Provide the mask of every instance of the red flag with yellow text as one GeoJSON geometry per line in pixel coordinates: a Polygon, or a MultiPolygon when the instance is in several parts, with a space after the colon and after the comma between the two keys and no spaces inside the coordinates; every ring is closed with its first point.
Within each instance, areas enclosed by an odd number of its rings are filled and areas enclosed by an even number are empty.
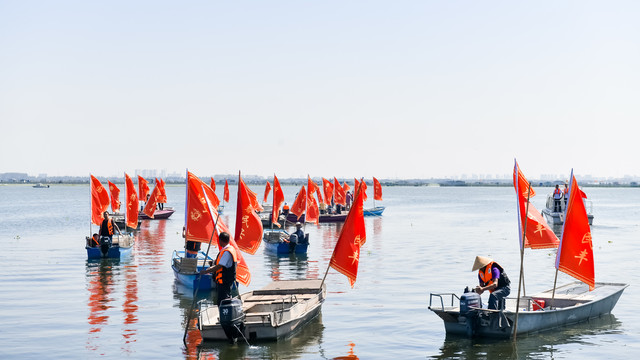
{"type": "Polygon", "coordinates": [[[91,186],[91,202],[92,222],[97,225],[100,226],[104,218],[103,213],[108,209],[109,205],[109,196],[107,191],[98,179],[94,176],[90,174],[91,186]]]}
{"type": "Polygon", "coordinates": [[[382,199],[382,190],[380,182],[374,177],[373,176],[374,194],[374,200],[378,200],[381,201],[382,199]]]}
{"type": "Polygon", "coordinates": [[[330,261],[330,266],[347,277],[349,281],[352,288],[356,282],[361,247],[366,241],[366,235],[363,211],[363,206],[362,185],[356,189],[356,193],[353,205],[347,216],[340,234],[330,261]]]}
{"type": "Polygon", "coordinates": [[[237,202],[236,213],[235,240],[240,250],[253,254],[257,251],[262,240],[263,228],[261,220],[256,211],[251,198],[250,191],[239,175],[237,202]]]}
{"type": "Polygon", "coordinates": [[[162,179],[156,179],[156,186],[159,186],[159,190],[157,200],[158,203],[167,203],[167,197],[165,187],[165,181],[162,179]]]}
{"type": "Polygon", "coordinates": [[[346,206],[346,191],[341,185],[338,180],[334,176],[334,191],[335,203],[341,205],[346,206]]]}
{"type": "Polygon", "coordinates": [[[580,190],[572,170],[569,191],[570,196],[567,205],[562,235],[556,258],[556,268],[587,284],[591,292],[595,287],[595,276],[593,250],[592,238],[586,210],[580,190]]]}
{"type": "Polygon", "coordinates": [[[327,205],[330,205],[333,197],[334,189],[333,184],[329,181],[322,177],[324,196],[327,205]]]}
{"type": "Polygon", "coordinates": [[[319,222],[319,207],[317,202],[311,191],[307,192],[306,205],[306,209],[305,222],[308,222],[318,224],[319,222]]]}
{"type": "Polygon", "coordinates": [[[344,188],[345,193],[351,189],[351,188],[346,181],[345,181],[343,185],[343,190],[344,188]]]}
{"type": "Polygon", "coordinates": [[[278,222],[278,217],[280,210],[280,208],[284,202],[284,196],[283,191],[279,182],[279,181],[274,173],[273,186],[273,196],[272,219],[272,223],[280,227],[280,225],[278,222]]]}
{"type": "Polygon", "coordinates": [[[145,201],[150,189],[148,185],[148,181],[142,177],[143,176],[138,175],[138,196],[139,200],[144,201],[145,201]]]}
{"type": "Polygon", "coordinates": [[[139,201],[135,186],[131,178],[125,172],[125,182],[126,204],[126,225],[131,228],[136,229],[138,225],[139,201]]]}
{"type": "Polygon", "coordinates": [[[513,178],[518,204],[519,235],[521,247],[536,249],[553,248],[558,248],[559,240],[547,223],[541,214],[529,200],[527,208],[527,195],[529,191],[532,197],[535,192],[521,171],[516,161],[515,164],[513,178]],[[526,233],[522,239],[525,223],[525,213],[526,215],[526,233]]]}
{"type": "Polygon", "coordinates": [[[290,212],[297,216],[297,220],[298,219],[306,212],[306,193],[305,186],[303,185],[298,193],[296,198],[294,202],[291,207],[290,212]]]}
{"type": "Polygon", "coordinates": [[[111,196],[111,206],[112,210],[114,213],[119,211],[121,205],[119,199],[120,190],[115,184],[108,180],[108,184],[111,196]]]}
{"type": "Polygon", "coordinates": [[[185,211],[185,240],[209,243],[214,229],[214,223],[218,214],[212,214],[210,207],[208,206],[203,187],[203,182],[195,175],[187,171],[187,193],[185,211]]]}
{"type": "Polygon", "coordinates": [[[149,198],[145,204],[145,206],[142,212],[151,218],[154,218],[154,214],[156,210],[158,201],[158,198],[160,190],[159,184],[156,181],[156,184],[153,189],[149,198]]]}
{"type": "MultiPolygon", "coordinates": [[[[236,271],[236,277],[237,281],[246,286],[248,286],[251,280],[251,274],[247,264],[237,244],[225,223],[219,218],[217,225],[217,235],[221,232],[226,232],[230,234],[230,244],[235,248],[238,259],[236,271]]],[[[216,239],[216,243],[219,247],[218,241],[216,239]]]]}

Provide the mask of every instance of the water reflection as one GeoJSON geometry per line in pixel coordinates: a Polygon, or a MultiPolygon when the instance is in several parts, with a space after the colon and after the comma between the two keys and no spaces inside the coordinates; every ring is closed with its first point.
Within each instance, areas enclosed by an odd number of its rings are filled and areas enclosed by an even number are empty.
{"type": "Polygon", "coordinates": [[[184,330],[188,320],[188,329],[186,339],[186,346],[182,349],[186,360],[203,359],[209,359],[212,357],[200,355],[199,346],[203,342],[197,327],[197,302],[204,299],[212,299],[212,291],[199,290],[196,296],[196,300],[194,303],[194,290],[175,281],[174,284],[174,299],[177,305],[181,310],[181,326],[184,330]],[[188,311],[191,311],[190,316],[188,311]]]}
{"type": "Polygon", "coordinates": [[[158,269],[166,266],[165,250],[166,226],[168,220],[163,219],[161,220],[146,220],[141,223],[135,247],[136,255],[142,266],[147,266],[151,265],[151,269],[158,269]]]}
{"type": "Polygon", "coordinates": [[[505,340],[479,339],[472,339],[456,336],[447,335],[438,355],[430,358],[441,359],[475,359],[522,358],[543,359],[553,358],[555,353],[559,352],[562,345],[582,342],[588,337],[596,335],[622,333],[620,321],[611,313],[591,320],[567,327],[526,336],[519,336],[516,342],[505,340]]]}
{"type": "Polygon", "coordinates": [[[317,266],[313,266],[313,271],[310,271],[310,268],[307,254],[294,254],[296,253],[280,254],[276,255],[265,251],[265,265],[269,272],[272,281],[296,279],[309,279],[316,278],[318,273],[317,266]]]}
{"type": "Polygon", "coordinates": [[[355,345],[354,343],[350,343],[349,346],[350,348],[346,356],[341,356],[333,358],[333,360],[358,360],[359,358],[355,355],[354,350],[355,345]]]}
{"type": "Polygon", "coordinates": [[[89,326],[86,348],[92,351],[101,351],[100,344],[104,342],[108,343],[105,348],[114,346],[109,340],[110,334],[104,334],[109,327],[109,320],[111,316],[117,319],[122,315],[123,325],[118,331],[123,340],[121,350],[126,353],[133,353],[130,344],[136,341],[138,318],[137,314],[138,308],[138,296],[137,267],[132,264],[122,264],[118,259],[101,259],[97,260],[87,261],[86,270],[87,287],[89,294],[89,299],[87,303],[89,308],[89,314],[87,320],[89,326]],[[118,308],[115,299],[122,298],[117,292],[124,283],[124,299],[122,305],[122,314],[114,313],[112,309],[118,308]]]}

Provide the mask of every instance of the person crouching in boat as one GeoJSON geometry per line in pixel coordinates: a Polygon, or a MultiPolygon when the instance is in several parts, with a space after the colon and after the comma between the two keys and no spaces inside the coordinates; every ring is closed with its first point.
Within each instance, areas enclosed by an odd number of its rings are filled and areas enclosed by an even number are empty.
{"type": "Polygon", "coordinates": [[[230,235],[226,232],[221,232],[219,236],[219,242],[220,250],[215,260],[215,265],[201,271],[201,274],[214,273],[217,293],[217,299],[216,304],[219,306],[222,300],[227,299],[232,297],[232,289],[234,286],[237,290],[236,278],[237,258],[236,249],[230,245],[230,235]]]}
{"type": "Polygon", "coordinates": [[[121,232],[117,225],[118,224],[115,224],[112,218],[110,218],[109,214],[106,210],[103,214],[104,219],[103,220],[100,226],[100,231],[99,233],[101,237],[105,236],[109,238],[110,242],[112,239],[114,232],[114,226],[116,230],[117,228],[118,233],[121,234],[121,232]]]}
{"type": "Polygon", "coordinates": [[[475,287],[475,292],[481,295],[485,290],[490,292],[488,308],[497,310],[502,307],[503,301],[510,293],[510,281],[506,273],[502,267],[491,259],[487,257],[480,256],[476,256],[472,271],[478,271],[479,286],[475,287]]]}

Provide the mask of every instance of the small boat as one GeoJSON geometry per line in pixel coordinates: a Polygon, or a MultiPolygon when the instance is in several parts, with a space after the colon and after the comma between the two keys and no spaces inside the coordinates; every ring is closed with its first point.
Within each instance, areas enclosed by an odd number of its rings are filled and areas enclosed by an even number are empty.
{"type": "Polygon", "coordinates": [[[201,251],[198,254],[197,258],[189,258],[185,257],[185,252],[174,250],[172,256],[171,266],[173,270],[176,280],[181,284],[192,289],[198,288],[200,290],[211,290],[214,286],[214,280],[212,274],[199,275],[199,272],[204,269],[209,267],[208,262],[215,260],[201,251]]]}
{"type": "Polygon", "coordinates": [[[326,287],[320,279],[315,280],[296,280],[274,281],[263,288],[242,294],[239,299],[225,300],[221,303],[220,309],[209,300],[203,300],[199,302],[198,328],[203,340],[215,340],[219,341],[230,340],[244,337],[247,341],[266,340],[275,340],[291,336],[301,329],[319,314],[326,295],[326,287]]]}
{"type": "MultiPolygon", "coordinates": [[[[608,314],[612,311],[622,293],[629,284],[611,283],[595,283],[595,289],[590,292],[587,284],[577,281],[556,288],[555,297],[552,301],[552,289],[543,292],[532,296],[521,297],[518,315],[517,335],[547,330],[577,323],[608,314]]],[[[491,310],[482,308],[479,295],[474,292],[468,292],[459,297],[455,294],[449,293],[431,293],[430,298],[429,309],[443,319],[447,334],[500,338],[510,338],[513,334],[513,328],[516,316],[517,298],[506,298],[504,310],[491,310]]]]}
{"type": "MultiPolygon", "coordinates": [[[[319,215],[318,223],[331,223],[344,222],[348,214],[348,211],[344,211],[339,214],[332,213],[330,214],[324,213],[319,215]]],[[[298,222],[305,222],[305,214],[302,214],[298,221],[297,216],[297,215],[290,213],[287,216],[287,221],[294,222],[300,221],[298,222]]]]}
{"type": "MultiPolygon", "coordinates": [[[[565,202],[562,198],[560,202],[561,207],[559,212],[555,211],[554,207],[554,203],[553,194],[549,194],[547,197],[545,209],[544,207],[541,212],[546,218],[547,222],[551,225],[561,225],[564,223],[565,209],[565,202]]],[[[587,216],[589,225],[593,224],[592,202],[583,198],[587,212],[587,216]]]]}
{"type": "Polygon", "coordinates": [[[34,188],[49,188],[50,186],[49,184],[45,185],[41,183],[38,183],[38,184],[31,186],[34,188]]]}
{"type": "MultiPolygon", "coordinates": [[[[154,214],[153,220],[163,219],[167,219],[176,211],[172,208],[166,207],[162,210],[156,210],[154,214]]],[[[151,218],[143,212],[142,211],[138,213],[139,219],[145,220],[149,220],[153,218],[151,218]]]]}
{"type": "Polygon", "coordinates": [[[305,233],[305,237],[301,242],[300,240],[295,243],[289,242],[289,238],[290,234],[284,230],[276,229],[264,231],[263,239],[265,250],[271,253],[278,254],[288,254],[293,253],[300,254],[307,253],[309,242],[309,234],[305,233]]]}
{"type": "Polygon", "coordinates": [[[383,206],[378,206],[371,208],[363,209],[363,212],[364,216],[381,216],[386,207],[383,206]]]}
{"type": "Polygon", "coordinates": [[[109,237],[103,236],[99,240],[95,240],[91,237],[86,237],[86,247],[88,259],[113,258],[119,259],[122,256],[126,256],[130,254],[134,244],[135,240],[134,236],[130,234],[114,234],[110,242],[109,237]]]}

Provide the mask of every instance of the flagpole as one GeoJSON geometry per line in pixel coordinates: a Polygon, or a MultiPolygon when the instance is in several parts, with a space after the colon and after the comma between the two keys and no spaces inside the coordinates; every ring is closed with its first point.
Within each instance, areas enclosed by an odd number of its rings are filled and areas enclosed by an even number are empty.
{"type": "MultiPolygon", "coordinates": [[[[519,280],[518,293],[516,307],[516,313],[514,325],[513,336],[513,340],[516,341],[517,334],[517,330],[519,314],[520,296],[521,288],[524,288],[523,264],[524,254],[524,244],[525,244],[528,213],[530,199],[531,189],[531,184],[529,183],[527,194],[527,204],[525,212],[525,220],[523,228],[521,247],[520,271],[519,280]]],[[[519,203],[520,201],[518,198],[518,207],[520,207],[519,203]]],[[[517,197],[521,196],[518,192],[517,197]]]]}

